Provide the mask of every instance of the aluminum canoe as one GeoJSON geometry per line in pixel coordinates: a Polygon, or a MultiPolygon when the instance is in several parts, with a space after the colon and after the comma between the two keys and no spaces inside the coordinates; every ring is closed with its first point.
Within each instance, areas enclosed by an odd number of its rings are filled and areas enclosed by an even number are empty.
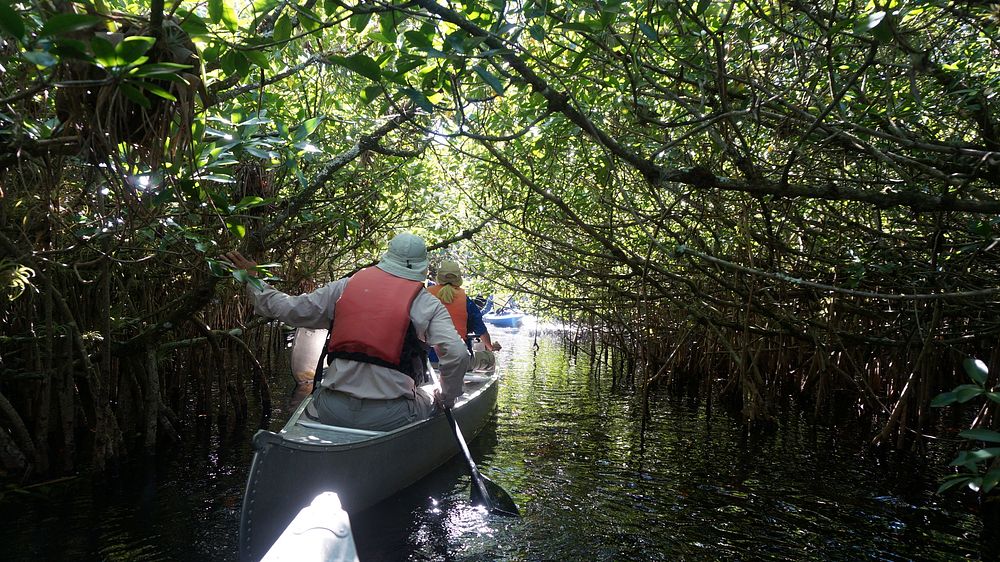
{"type": "MultiPolygon", "coordinates": [[[[328,491],[337,493],[347,513],[359,512],[411,485],[443,464],[459,451],[452,432],[443,413],[388,432],[376,432],[324,425],[310,420],[302,413],[312,397],[308,396],[299,406],[280,432],[258,431],[252,439],[255,452],[242,505],[239,542],[239,560],[255,562],[261,558],[299,511],[320,493],[328,491]]],[[[465,375],[465,393],[457,400],[453,411],[464,435],[471,440],[483,427],[495,409],[499,374],[471,372],[465,375]]]]}

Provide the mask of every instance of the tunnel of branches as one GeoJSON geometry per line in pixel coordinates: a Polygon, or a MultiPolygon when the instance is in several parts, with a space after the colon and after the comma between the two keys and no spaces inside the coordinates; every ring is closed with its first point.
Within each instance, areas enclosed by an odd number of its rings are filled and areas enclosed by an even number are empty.
{"type": "MultiPolygon", "coordinates": [[[[920,448],[944,412],[929,405],[934,395],[967,381],[961,362],[969,356],[1000,367],[1000,250],[996,246],[1000,208],[1000,52],[997,10],[975,2],[768,2],[435,2],[221,2],[80,2],[9,2],[3,13],[0,154],[0,467],[11,478],[32,479],[107,462],[178,438],[191,423],[258,424],[252,413],[269,403],[268,374],[281,369],[286,329],[254,316],[239,283],[216,257],[235,248],[269,267],[278,288],[296,294],[373,262],[392,233],[410,229],[426,237],[435,257],[456,256],[486,287],[518,297],[529,312],[564,323],[566,348],[618,391],[643,401],[661,390],[714,401],[751,427],[765,427],[793,407],[832,425],[860,423],[870,443],[891,448],[920,448]]],[[[986,428],[997,425],[996,403],[973,401],[946,411],[986,428]]]]}

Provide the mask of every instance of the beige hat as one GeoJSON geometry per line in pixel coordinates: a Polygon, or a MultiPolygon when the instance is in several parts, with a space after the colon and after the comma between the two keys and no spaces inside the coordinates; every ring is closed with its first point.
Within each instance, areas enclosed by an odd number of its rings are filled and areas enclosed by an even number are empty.
{"type": "Polygon", "coordinates": [[[411,233],[400,233],[391,240],[387,250],[383,255],[377,267],[390,274],[399,277],[415,281],[424,281],[427,275],[428,264],[426,246],[422,238],[411,233]]]}
{"type": "Polygon", "coordinates": [[[449,284],[456,287],[460,287],[462,283],[461,268],[457,262],[450,260],[444,260],[437,269],[436,282],[440,284],[449,284]]]}

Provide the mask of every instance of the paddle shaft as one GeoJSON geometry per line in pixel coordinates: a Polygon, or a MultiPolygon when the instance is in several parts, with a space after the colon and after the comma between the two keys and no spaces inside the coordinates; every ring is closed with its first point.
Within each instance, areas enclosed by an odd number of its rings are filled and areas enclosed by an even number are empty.
{"type": "Polygon", "coordinates": [[[447,419],[466,463],[470,475],[472,491],[472,499],[475,503],[475,496],[479,496],[483,505],[492,513],[496,513],[507,516],[520,516],[516,505],[507,492],[481,475],[472,457],[466,441],[454,415],[451,407],[443,407],[447,419]]]}
{"type": "Polygon", "coordinates": [[[450,407],[445,407],[444,411],[451,426],[457,442],[466,462],[467,466],[469,470],[473,486],[477,489],[482,500],[488,509],[492,509],[492,501],[484,481],[473,460],[469,449],[465,439],[450,407]]]}

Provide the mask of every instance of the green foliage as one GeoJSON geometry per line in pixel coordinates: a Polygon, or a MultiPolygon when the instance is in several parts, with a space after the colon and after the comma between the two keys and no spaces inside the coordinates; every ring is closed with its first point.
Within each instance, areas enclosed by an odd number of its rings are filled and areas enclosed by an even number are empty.
{"type": "Polygon", "coordinates": [[[375,60],[368,56],[363,54],[357,54],[347,57],[331,56],[330,61],[340,65],[365,77],[377,82],[382,78],[382,72],[380,66],[375,60]]]}
{"type": "MultiPolygon", "coordinates": [[[[947,477],[938,489],[938,493],[963,485],[976,492],[987,494],[994,490],[1000,481],[1000,447],[986,447],[960,452],[950,464],[961,468],[962,472],[947,477]]],[[[974,398],[982,396],[995,403],[1000,404],[1000,393],[987,390],[988,370],[985,364],[980,360],[968,356],[963,363],[964,370],[974,384],[961,385],[951,391],[940,394],[932,400],[932,406],[941,407],[956,403],[964,403],[974,398]]],[[[958,433],[961,438],[973,442],[1000,443],[1000,432],[982,428],[974,428],[958,433]]]]}
{"type": "Polygon", "coordinates": [[[23,20],[19,14],[11,8],[10,3],[5,0],[0,0],[0,29],[12,37],[20,41],[24,39],[26,29],[23,20]]]}
{"type": "MultiPolygon", "coordinates": [[[[78,264],[114,264],[116,319],[157,316],[137,291],[135,279],[153,279],[165,302],[183,302],[205,273],[244,279],[213,261],[224,250],[249,247],[316,277],[335,277],[374,257],[392,231],[411,228],[439,241],[480,226],[469,243],[446,248],[495,287],[530,293],[552,311],[610,330],[649,365],[673,356],[711,370],[748,400],[766,401],[784,387],[829,396],[905,386],[909,356],[929,345],[928,362],[957,346],[968,354],[992,336],[998,271],[996,214],[948,210],[952,202],[995,202],[998,192],[996,22],[984,8],[927,2],[865,8],[835,0],[814,3],[489,1],[428,4],[208,0],[167,4],[162,30],[152,30],[146,0],[88,2],[86,13],[56,12],[45,3],[0,1],[0,32],[4,37],[0,151],[5,166],[2,233],[45,260],[60,281],[84,294],[100,272],[73,269],[78,264]],[[879,380],[815,386],[825,365],[879,380]],[[691,354],[658,353],[662,340],[691,342],[691,354]],[[771,361],[781,366],[761,376],[739,370],[771,361]],[[938,321],[928,324],[938,302],[946,303],[938,321]],[[943,297],[951,291],[985,294],[943,297]],[[870,359],[892,355],[891,365],[870,359]]],[[[935,399],[935,406],[997,399],[984,368],[966,364],[970,381],[935,399]]],[[[122,320],[112,341],[134,338],[140,324],[122,320]]],[[[877,390],[888,407],[899,395],[877,390]]]]}

